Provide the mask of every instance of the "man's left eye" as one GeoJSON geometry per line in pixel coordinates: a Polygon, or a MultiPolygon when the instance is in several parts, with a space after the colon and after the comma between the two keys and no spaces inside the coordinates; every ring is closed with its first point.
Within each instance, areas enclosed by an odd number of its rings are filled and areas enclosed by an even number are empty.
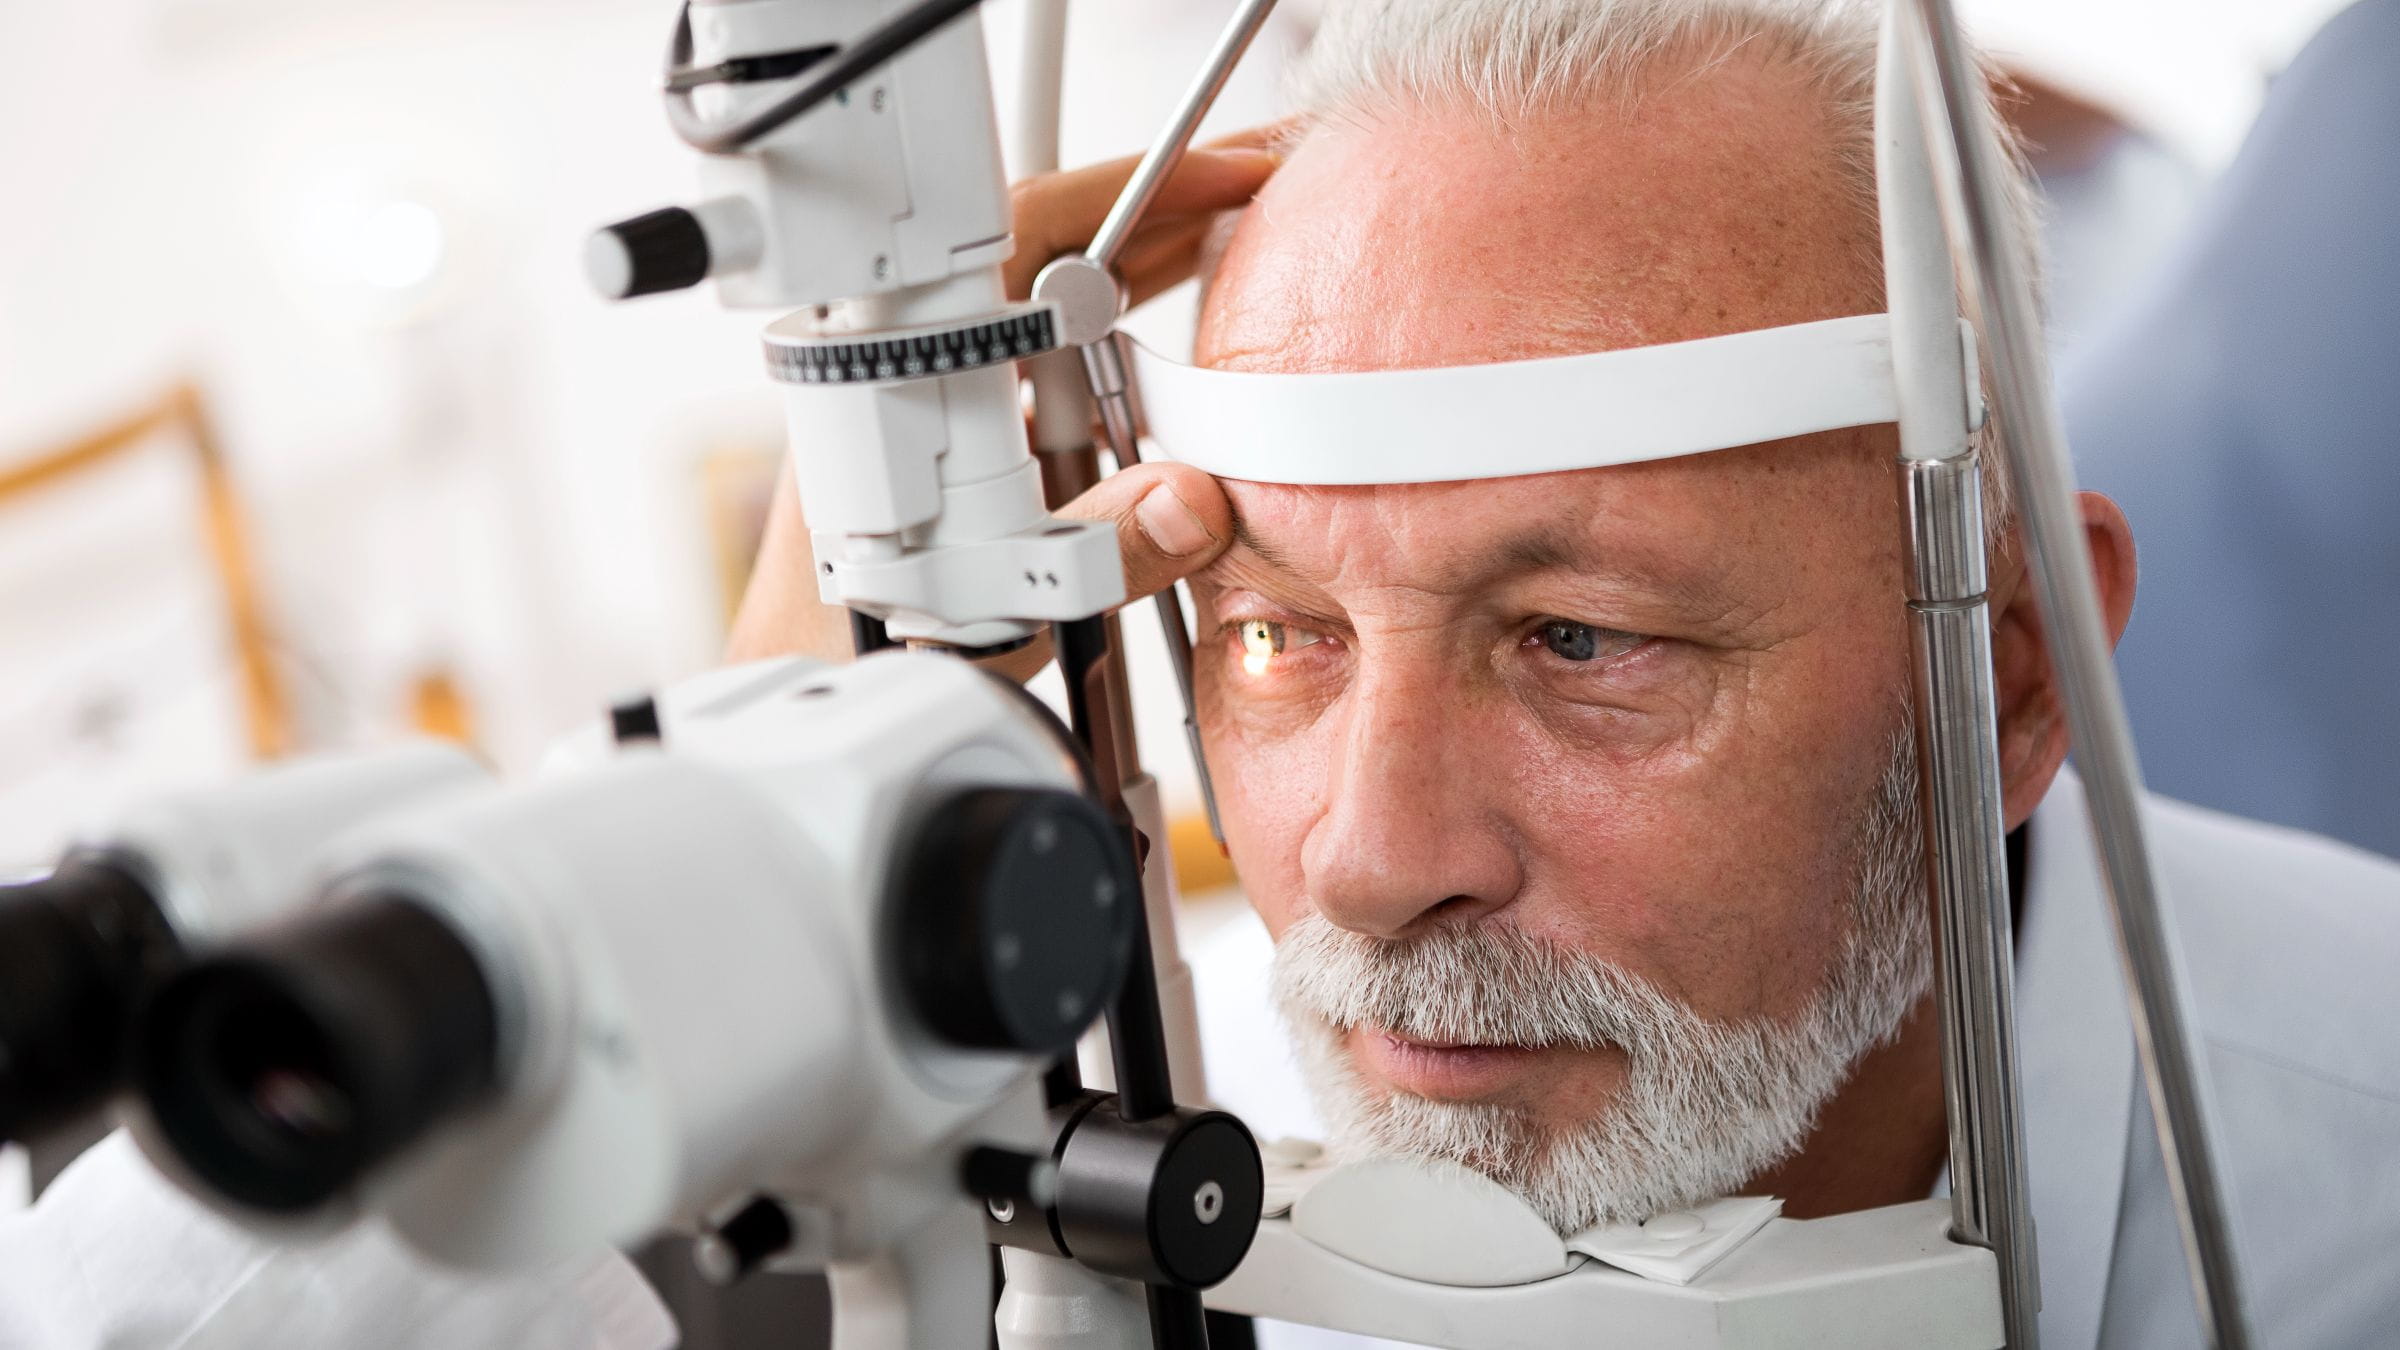
{"type": "Polygon", "coordinates": [[[1527,645],[1539,645],[1561,659],[1573,662],[1588,662],[1623,655],[1640,646],[1646,639],[1643,635],[1562,619],[1545,619],[1528,639],[1527,645]]]}

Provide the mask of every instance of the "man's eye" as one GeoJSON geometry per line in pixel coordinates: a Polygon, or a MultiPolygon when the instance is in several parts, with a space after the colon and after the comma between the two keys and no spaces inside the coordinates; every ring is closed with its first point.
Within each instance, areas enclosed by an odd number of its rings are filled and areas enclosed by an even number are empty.
{"type": "Polygon", "coordinates": [[[1642,635],[1561,619],[1544,620],[1528,644],[1536,642],[1561,659],[1573,662],[1587,662],[1627,654],[1646,640],[1642,635]]]}
{"type": "Polygon", "coordinates": [[[1246,619],[1235,625],[1242,649],[1244,671],[1253,676],[1263,674],[1277,657],[1290,650],[1306,647],[1321,640],[1321,635],[1268,620],[1246,619]]]}

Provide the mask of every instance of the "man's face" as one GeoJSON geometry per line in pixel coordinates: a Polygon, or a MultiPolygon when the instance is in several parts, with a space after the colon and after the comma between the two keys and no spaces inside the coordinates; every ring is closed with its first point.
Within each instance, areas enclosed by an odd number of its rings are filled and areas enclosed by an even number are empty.
{"type": "MultiPolygon", "coordinates": [[[[1914,895],[1912,878],[1891,876],[1908,666],[1887,432],[1809,438],[1646,465],[1454,484],[1325,489],[1229,482],[1241,540],[1198,581],[1202,727],[1235,862],[1249,895],[1293,962],[1317,972],[1313,1021],[1333,1019],[1327,972],[1474,983],[1485,1004],[1585,977],[1684,1014],[1686,1029],[1750,1029],[1775,1044],[1810,1035],[1833,987],[1858,978],[1862,885],[1914,895]]],[[[1873,310],[1872,224],[1833,173],[1806,93],[1726,65],[1631,106],[1496,131],[1472,115],[1412,113],[1318,131],[1296,151],[1235,232],[1202,317],[1199,359],[1222,368],[1290,372],[1437,366],[1648,344],[1873,310]]],[[[1423,987],[1400,1009],[1384,991],[1356,1000],[1322,1032],[1315,1071],[1333,1083],[1335,1126],[1385,1110],[1384,1143],[1429,1137],[1388,1119],[1393,1110],[1463,1122],[1442,1148],[1508,1176],[1516,1164],[1475,1154],[1549,1148],[1693,1068],[1643,1064],[1630,1032],[1562,1035],[1494,1008],[1456,1009],[1463,988],[1423,987]]],[[[1620,1213],[1611,1198],[1540,1200],[1561,1225],[1620,1213]]],[[[1810,1069],[1802,1117],[1839,1081],[1838,1064],[1810,1069]]],[[[1739,1101],[1684,1105],[1740,1115],[1739,1101]]]]}

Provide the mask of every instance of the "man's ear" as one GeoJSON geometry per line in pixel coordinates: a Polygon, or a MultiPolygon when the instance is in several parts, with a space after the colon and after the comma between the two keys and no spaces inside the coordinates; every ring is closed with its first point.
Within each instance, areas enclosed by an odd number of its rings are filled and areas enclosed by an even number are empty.
{"type": "MultiPolygon", "coordinates": [[[[2025,548],[2020,534],[2013,534],[2009,549],[1992,561],[1993,653],[1998,722],[1998,755],[2003,785],[2005,822],[2012,829],[2027,819],[2048,791],[2070,746],[2065,711],[2043,628],[2037,593],[2025,564],[2025,548]]],[[[2092,491],[2078,494],[2079,515],[2093,565],[2103,620],[2112,649],[2124,632],[2132,612],[2137,571],[2133,538],[2123,511],[2110,499],[2092,491]]]]}

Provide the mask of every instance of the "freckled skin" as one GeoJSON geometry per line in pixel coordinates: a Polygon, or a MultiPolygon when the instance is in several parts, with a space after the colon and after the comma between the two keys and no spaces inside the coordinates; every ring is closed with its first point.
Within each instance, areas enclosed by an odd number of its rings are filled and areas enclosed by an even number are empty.
{"type": "MultiPolygon", "coordinates": [[[[1271,932],[1313,909],[1341,927],[1388,938],[1449,924],[1504,921],[1620,962],[1710,1019],[1789,1018],[1817,991],[1846,933],[1854,824],[1906,719],[1909,655],[1890,428],[1872,428],[1643,465],[1459,484],[1342,488],[1226,483],[1247,538],[1199,577],[1201,721],[1235,865],[1271,932]],[[1627,657],[1577,665],[1541,646],[1540,623],[1551,617],[1656,636],[1627,657]],[[1326,637],[1247,672],[1233,622],[1247,617],[1326,637]],[[1534,531],[1566,543],[1570,565],[1491,572],[1509,540],[1534,531]]],[[[1201,317],[1199,359],[1221,367],[1290,372],[1435,366],[1641,345],[1880,310],[1873,216],[1826,167],[1828,138],[1808,92],[1788,76],[1737,58],[1640,96],[1498,127],[1461,110],[1397,111],[1320,130],[1299,147],[1236,228],[1201,317]]],[[[1939,1169],[1943,1141],[1936,1027],[1922,1008],[1896,1044],[1864,1058],[1799,1158],[1756,1181],[1808,1215],[1921,1196],[1939,1169]]],[[[2014,563],[1996,565],[2010,824],[2031,813],[2064,747],[2014,563]]],[[[1556,1128],[1603,1110],[1624,1076],[1616,1052],[1543,1051],[1497,1095],[1556,1128]]],[[[2087,503],[2104,556],[2130,606],[2131,553],[2113,508],[2087,503]]]]}

